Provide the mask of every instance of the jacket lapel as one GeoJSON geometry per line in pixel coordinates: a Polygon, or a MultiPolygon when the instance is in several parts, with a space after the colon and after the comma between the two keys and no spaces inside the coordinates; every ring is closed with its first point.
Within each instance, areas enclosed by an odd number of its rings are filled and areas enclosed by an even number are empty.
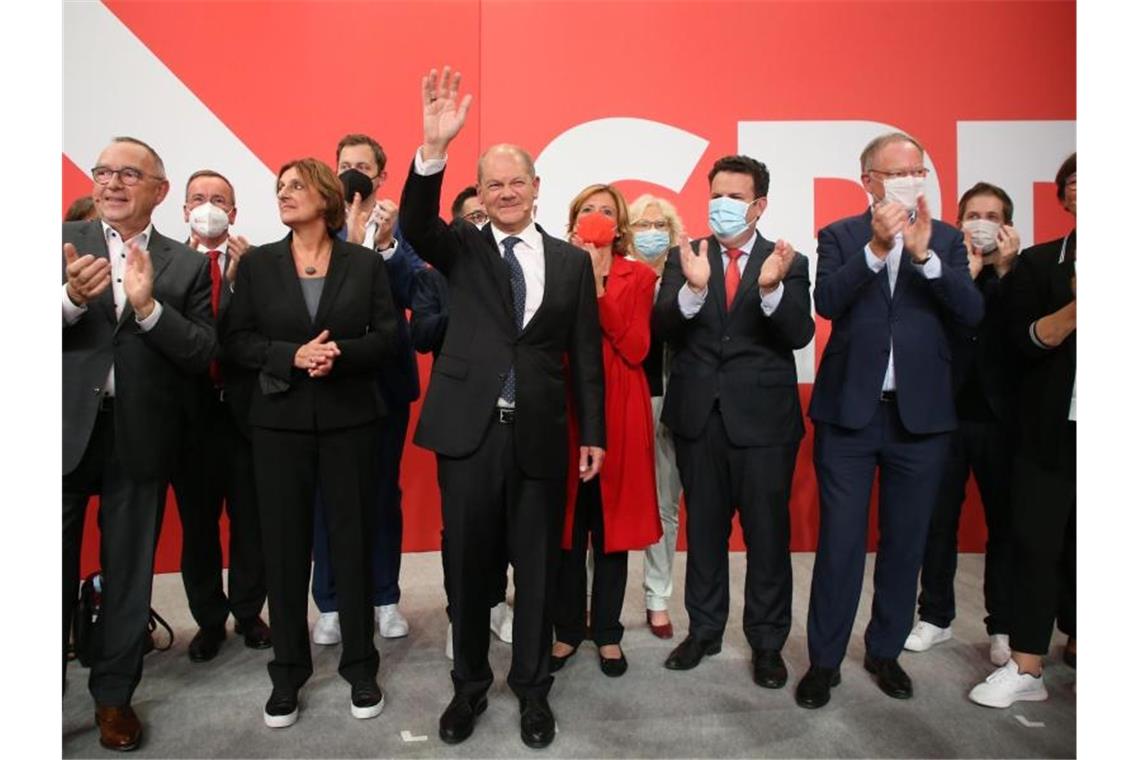
{"type": "Polygon", "coordinates": [[[774,243],[768,241],[757,233],[757,237],[751,250],[744,270],[741,274],[740,284],[733,303],[733,307],[728,314],[730,319],[755,284],[758,293],[758,277],[764,261],[774,249],[774,243]]]}
{"type": "MultiPolygon", "coordinates": [[[[172,260],[172,242],[160,234],[152,227],[150,236],[147,245],[147,249],[150,256],[152,269],[152,292],[156,290],[156,286],[163,272],[172,260]]],[[[126,299],[122,311],[116,325],[115,332],[121,330],[128,320],[134,316],[134,310],[128,299],[126,299]]],[[[126,259],[124,260],[124,280],[125,276],[126,259]]]]}
{"type": "Polygon", "coordinates": [[[312,323],[309,317],[291,252],[292,230],[284,239],[272,244],[278,277],[280,282],[280,293],[293,304],[291,310],[297,317],[298,324],[303,326],[303,333],[310,333],[312,329],[312,323]]]}
{"type": "Polygon", "coordinates": [[[714,306],[722,322],[726,317],[726,305],[725,272],[723,263],[721,247],[715,236],[708,236],[708,260],[710,271],[709,286],[709,297],[715,301],[714,306]]]}
{"type": "MultiPolygon", "coordinates": [[[[110,260],[102,222],[98,220],[92,220],[82,229],[83,243],[76,246],[79,257],[88,254],[110,260]]],[[[111,324],[116,324],[113,287],[109,286],[94,300],[95,306],[111,324]]]]}
{"type": "Polygon", "coordinates": [[[564,267],[570,258],[563,253],[558,252],[557,248],[562,242],[551,237],[540,227],[536,224],[537,229],[542,237],[544,266],[544,293],[536,312],[524,327],[521,335],[525,335],[544,313],[544,308],[548,300],[545,291],[555,283],[564,281],[564,267]]]}
{"type": "MultiPolygon", "coordinates": [[[[855,255],[864,256],[864,249],[872,239],[873,233],[871,224],[872,212],[869,207],[855,224],[853,235],[857,243],[862,241],[855,255]]],[[[889,304],[892,298],[889,280],[889,273],[886,265],[875,278],[884,297],[889,304]]]]}
{"type": "Polygon", "coordinates": [[[324,284],[318,304],[316,315],[312,322],[314,330],[323,325],[333,302],[334,302],[345,279],[349,268],[347,244],[339,238],[333,238],[329,264],[324,284]]]}
{"type": "Polygon", "coordinates": [[[483,228],[480,233],[488,245],[483,247],[483,253],[486,258],[487,264],[507,314],[509,320],[512,324],[514,319],[513,302],[509,279],[509,270],[496,242],[492,231],[492,227],[489,222],[483,228]]]}

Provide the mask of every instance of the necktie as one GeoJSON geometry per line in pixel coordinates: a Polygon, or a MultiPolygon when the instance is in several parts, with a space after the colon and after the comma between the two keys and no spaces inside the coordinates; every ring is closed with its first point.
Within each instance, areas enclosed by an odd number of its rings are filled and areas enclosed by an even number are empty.
{"type": "MultiPolygon", "coordinates": [[[[219,307],[222,278],[219,265],[219,260],[221,253],[218,249],[206,252],[209,259],[209,268],[211,284],[211,313],[216,319],[219,307]]],[[[215,387],[221,387],[222,381],[221,369],[218,359],[213,358],[209,366],[209,375],[215,387]]]]}
{"type": "Polygon", "coordinates": [[[743,254],[742,250],[734,248],[726,249],[725,253],[729,260],[725,273],[726,309],[731,310],[740,282],[741,278],[738,262],[739,257],[743,254]]]}
{"type": "MultiPolygon", "coordinates": [[[[504,252],[504,260],[508,269],[515,325],[518,332],[522,332],[526,298],[526,285],[521,265],[514,253],[513,248],[522,240],[515,236],[508,236],[502,240],[504,252]]],[[[502,398],[506,401],[513,404],[515,400],[515,371],[512,363],[502,389],[502,398]]]]}

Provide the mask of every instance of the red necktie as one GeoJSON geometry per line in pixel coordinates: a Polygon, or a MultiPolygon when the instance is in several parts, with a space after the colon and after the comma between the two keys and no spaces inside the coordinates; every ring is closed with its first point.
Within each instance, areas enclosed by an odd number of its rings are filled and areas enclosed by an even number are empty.
{"type": "Polygon", "coordinates": [[[725,253],[729,259],[725,275],[726,309],[731,310],[740,282],[740,272],[738,264],[738,259],[743,253],[742,249],[731,248],[726,250],[725,253]]]}
{"type": "MultiPolygon", "coordinates": [[[[206,252],[209,259],[209,266],[211,285],[211,310],[212,316],[217,317],[220,300],[222,278],[219,265],[219,260],[221,253],[218,249],[206,252]]],[[[215,358],[211,360],[209,367],[209,375],[215,387],[222,387],[222,375],[219,361],[215,358]]]]}

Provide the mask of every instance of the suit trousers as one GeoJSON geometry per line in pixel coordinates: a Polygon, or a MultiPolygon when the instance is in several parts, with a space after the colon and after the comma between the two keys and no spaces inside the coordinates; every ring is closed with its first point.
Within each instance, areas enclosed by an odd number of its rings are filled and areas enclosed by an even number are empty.
{"type": "Polygon", "coordinates": [[[912,627],[917,583],[926,544],[927,534],[949,448],[950,433],[915,435],[903,428],[895,402],[882,401],[865,428],[853,430],[817,421],[813,456],[820,493],[820,525],[808,617],[808,646],[811,665],[836,669],[844,659],[863,585],[870,494],[876,469],[879,473],[879,542],[875,564],[872,615],[864,636],[867,655],[887,659],[897,658],[912,627]]]}
{"type": "MultiPolygon", "coordinates": [[[[379,425],[378,457],[374,465],[377,480],[371,502],[373,513],[373,530],[370,560],[373,606],[396,604],[400,598],[399,577],[402,554],[403,521],[402,516],[402,494],[399,481],[401,460],[409,421],[410,405],[393,403],[379,425]]],[[[329,535],[323,500],[318,492],[315,509],[312,592],[313,598],[320,612],[337,612],[337,588],[329,551],[329,535]]]]}
{"type": "Polygon", "coordinates": [[[63,543],[63,660],[66,673],[68,639],[78,592],[82,539],[87,504],[91,495],[100,494],[98,521],[100,529],[99,558],[103,584],[100,630],[92,641],[94,661],[89,676],[89,690],[98,706],[128,706],[141,677],[152,590],[154,554],[163,513],[166,490],[165,480],[134,481],[127,473],[115,447],[114,411],[99,412],[85,452],[76,469],[62,477],[63,543]]]}
{"type": "MultiPolygon", "coordinates": [[[[508,571],[509,565],[505,548],[505,536],[501,544],[494,552],[498,555],[495,564],[501,568],[501,574],[497,573],[492,581],[488,585],[489,592],[488,607],[492,608],[505,601],[508,582],[508,571]]],[[[449,621],[452,621],[451,590],[451,585],[453,581],[448,572],[448,544],[446,531],[441,529],[440,535],[441,560],[443,576],[443,582],[446,600],[445,612],[449,621]]],[[[437,474],[438,472],[438,457],[437,459],[437,474]]]]}
{"type": "Polygon", "coordinates": [[[1015,461],[1013,493],[1013,577],[1011,647],[1014,651],[1040,655],[1047,655],[1055,619],[1062,631],[1076,637],[1076,422],[1069,423],[1065,442],[1066,450],[1061,468],[1047,468],[1031,458],[1019,455],[1015,461]]]}
{"type": "Polygon", "coordinates": [[[624,630],[620,620],[627,579],[628,551],[604,553],[604,519],[599,476],[579,485],[572,534],[572,549],[561,551],[556,591],[550,605],[556,640],[577,647],[588,635],[598,647],[620,643],[624,630]],[[593,548],[593,569],[591,582],[590,615],[591,625],[588,633],[586,623],[587,587],[586,554],[588,545],[593,548]]]}
{"type": "Polygon", "coordinates": [[[356,427],[325,431],[296,431],[253,427],[253,458],[263,534],[270,617],[273,625],[274,658],[267,667],[275,689],[295,693],[313,673],[307,616],[314,498],[318,486],[324,498],[330,536],[332,566],[339,580],[338,595],[342,644],[339,672],[350,684],[376,677],[379,657],[373,643],[374,622],[368,561],[372,532],[370,502],[372,494],[377,433],[375,423],[356,427]]]}
{"type": "Polygon", "coordinates": [[[224,625],[231,612],[238,621],[259,615],[266,601],[265,570],[250,442],[240,431],[229,407],[213,393],[202,401],[200,418],[193,421],[185,440],[185,447],[172,481],[182,528],[181,573],[191,613],[200,628],[224,625]],[[222,552],[219,525],[224,503],[229,519],[229,547],[228,600],[222,585],[222,552]]]}
{"type": "Polygon", "coordinates": [[[687,507],[686,535],[688,546],[685,586],[685,605],[690,621],[690,635],[702,640],[720,640],[726,625],[729,607],[728,545],[734,511],[738,511],[746,549],[743,629],[752,649],[781,650],[787,638],[791,623],[792,576],[790,556],[790,520],[788,506],[798,444],[773,446],[737,447],[729,441],[718,404],[710,414],[704,430],[697,439],[675,438],[677,459],[687,507]]]}
{"type": "Polygon", "coordinates": [[[663,405],[663,396],[651,397],[654,427],[655,466],[657,499],[663,534],[658,542],[644,550],[644,577],[645,605],[648,610],[666,611],[673,589],[673,568],[678,530],[681,485],[672,433],[659,419],[663,405]]]}
{"type": "Polygon", "coordinates": [[[515,589],[512,658],[507,684],[518,696],[545,697],[554,681],[549,672],[552,626],[545,605],[553,593],[557,567],[558,545],[565,504],[565,478],[528,478],[517,465],[513,425],[491,422],[482,442],[470,456],[459,458],[438,456],[444,528],[448,544],[447,556],[453,629],[454,668],[451,674],[456,693],[472,698],[489,690],[494,678],[488,661],[490,588],[499,583],[503,573],[496,547],[504,545],[514,571],[515,589]]]}
{"type": "Polygon", "coordinates": [[[1012,584],[1011,492],[1014,455],[1014,436],[1006,426],[996,421],[961,420],[959,429],[951,434],[950,449],[928,535],[922,572],[918,608],[920,619],[943,628],[949,627],[955,616],[954,579],[957,565],[959,524],[968,476],[972,470],[981,494],[987,530],[984,579],[987,634],[1008,634],[1010,630],[1010,599],[1012,584]]]}

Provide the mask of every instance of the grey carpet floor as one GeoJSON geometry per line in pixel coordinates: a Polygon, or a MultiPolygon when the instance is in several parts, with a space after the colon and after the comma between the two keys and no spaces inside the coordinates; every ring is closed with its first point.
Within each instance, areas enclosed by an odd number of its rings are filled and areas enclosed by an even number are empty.
{"type": "MultiPolygon", "coordinates": [[[[511,648],[492,637],[490,657],[497,678],[473,736],[459,746],[444,745],[437,736],[438,718],[452,694],[444,645],[447,626],[438,553],[404,555],[401,608],[411,624],[410,635],[400,640],[377,639],[386,708],[377,719],[358,721],[349,714],[349,686],[336,674],[339,647],[314,646],[314,675],[302,691],[300,720],[284,731],[265,728],[260,713],[271,688],[265,668],[270,652],[249,650],[231,635],[216,660],[203,664],[190,663],[185,650],[195,630],[177,573],[155,577],[154,606],[176,629],[174,648],[149,655],[134,703],[146,729],[137,757],[247,758],[512,757],[543,755],[549,757],[1076,757],[1076,672],[1058,661],[1063,637],[1057,634],[1045,674],[1050,699],[997,711],[973,705],[966,696],[970,688],[990,672],[981,593],[983,561],[980,555],[961,555],[957,579],[958,610],[953,639],[923,654],[904,653],[901,660],[916,685],[911,701],[892,700],[881,693],[862,667],[862,632],[870,616],[872,555],[868,557],[863,595],[840,684],[827,707],[810,712],[794,705],[794,685],[807,669],[805,624],[814,554],[794,554],[793,630],[783,652],[791,674],[787,687],[776,692],[756,687],[750,678],[750,651],[741,629],[744,556],[731,555],[732,605],[723,651],[689,672],[666,671],[661,664],[687,627],[683,604],[684,553],[677,553],[675,593],[669,607],[678,632],[673,642],[653,638],[644,622],[641,555],[632,553],[623,620],[629,671],[623,678],[609,679],[598,670],[596,650],[588,641],[557,677],[549,698],[558,722],[558,738],[541,754],[526,748],[518,737],[518,703],[505,684],[511,648]]],[[[84,669],[72,662],[62,711],[63,757],[108,757],[99,744],[84,669]]]]}

